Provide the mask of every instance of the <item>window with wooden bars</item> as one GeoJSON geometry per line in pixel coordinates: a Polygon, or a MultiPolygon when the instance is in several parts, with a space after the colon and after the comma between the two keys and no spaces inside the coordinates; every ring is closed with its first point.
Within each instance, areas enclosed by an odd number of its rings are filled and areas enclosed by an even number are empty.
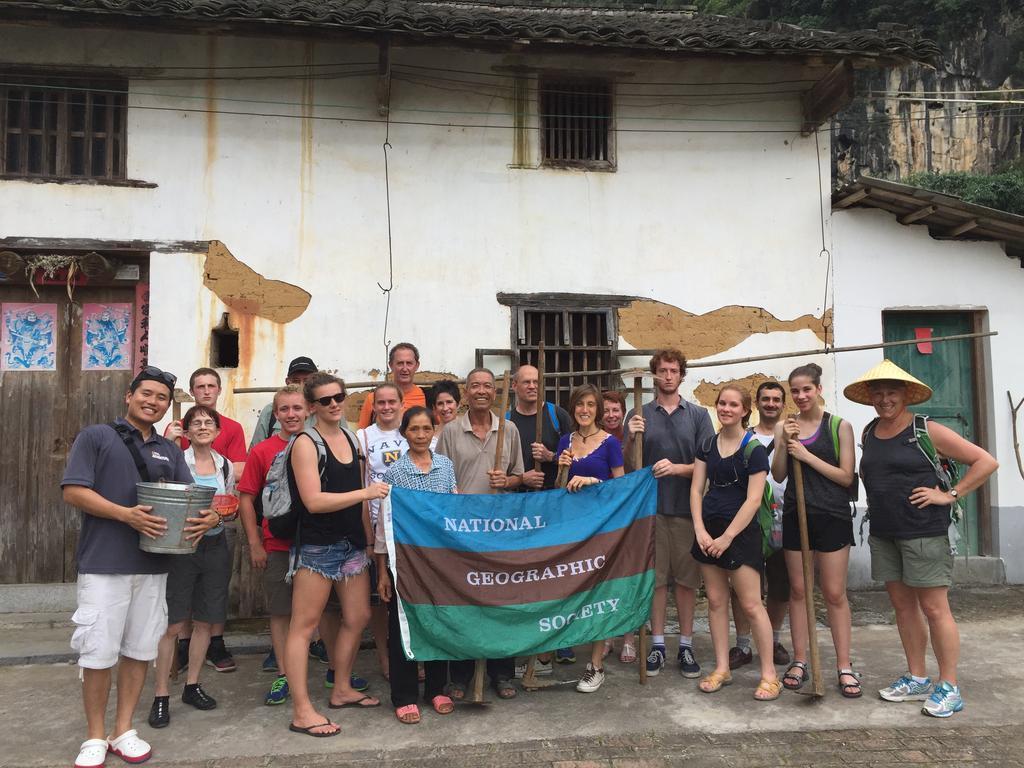
{"type": "Polygon", "coordinates": [[[9,84],[0,86],[0,121],[3,136],[0,145],[0,176],[20,178],[87,179],[112,181],[125,179],[127,81],[74,79],[70,81],[57,79],[4,74],[2,79],[9,84]]]}
{"type": "Polygon", "coordinates": [[[514,309],[513,355],[519,364],[537,365],[540,341],[544,341],[545,369],[545,399],[567,408],[570,394],[573,388],[584,383],[594,384],[603,390],[616,385],[617,377],[601,372],[617,368],[617,330],[614,310],[594,308],[535,308],[519,307],[514,309]],[[557,377],[551,374],[572,374],[557,377]]]}
{"type": "Polygon", "coordinates": [[[614,169],[614,153],[612,123],[613,115],[612,85],[608,79],[541,78],[539,87],[540,139],[542,164],[551,167],[571,167],[606,170],[614,169]]]}

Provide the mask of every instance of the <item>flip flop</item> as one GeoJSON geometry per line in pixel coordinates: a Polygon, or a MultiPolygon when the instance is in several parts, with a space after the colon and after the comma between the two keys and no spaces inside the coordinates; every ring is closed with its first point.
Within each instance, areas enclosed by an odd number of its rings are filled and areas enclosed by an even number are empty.
{"type": "Polygon", "coordinates": [[[341,731],[340,727],[328,720],[322,723],[313,725],[308,727],[300,727],[290,722],[289,731],[319,738],[337,736],[341,731]],[[327,726],[335,726],[336,730],[329,732],[314,732],[314,728],[321,728],[327,726]]]}
{"type": "Polygon", "coordinates": [[[396,718],[403,724],[417,724],[421,722],[421,717],[419,709],[416,704],[410,704],[395,709],[396,718]]]}
{"type": "Polygon", "coordinates": [[[368,704],[364,704],[363,702],[374,698],[372,696],[365,695],[360,698],[353,701],[340,704],[328,703],[328,707],[331,709],[354,708],[374,708],[380,706],[380,702],[378,699],[376,703],[368,704]]]}

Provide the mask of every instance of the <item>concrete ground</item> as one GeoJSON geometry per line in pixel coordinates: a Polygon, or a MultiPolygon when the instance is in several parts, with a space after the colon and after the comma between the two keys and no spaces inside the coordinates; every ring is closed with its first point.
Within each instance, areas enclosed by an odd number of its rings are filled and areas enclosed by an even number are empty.
{"type": "MultiPolygon", "coordinates": [[[[952,600],[961,622],[963,657],[961,672],[966,709],[946,722],[924,717],[915,703],[895,704],[881,701],[874,692],[904,671],[905,662],[884,593],[856,593],[852,599],[855,613],[854,664],[864,675],[864,698],[843,700],[834,686],[834,658],[827,628],[818,629],[825,667],[826,697],[820,700],[785,692],[779,701],[759,704],[750,697],[759,675],[751,665],[736,672],[734,684],[711,696],[698,691],[695,681],[682,679],[671,665],[645,686],[638,685],[636,669],[609,660],[607,683],[596,693],[584,696],[569,686],[520,696],[485,707],[460,707],[450,716],[440,717],[425,707],[420,726],[403,726],[394,717],[372,651],[362,651],[356,666],[384,702],[377,710],[331,712],[343,730],[339,737],[316,739],[288,732],[289,706],[265,707],[261,700],[273,676],[260,671],[261,654],[238,654],[239,671],[230,674],[204,673],[204,688],[220,702],[216,710],[201,713],[171,698],[171,727],[155,732],[144,723],[153,691],[149,682],[138,711],[138,730],[154,747],[153,765],[232,766],[368,765],[474,767],[517,765],[551,768],[632,768],[684,765],[693,768],[733,766],[920,765],[968,764],[1024,768],[1024,718],[1017,700],[1024,678],[1019,658],[1024,642],[1024,588],[956,589],[952,600]]],[[[28,620],[0,623],[0,653],[9,660],[0,670],[0,763],[6,767],[69,765],[84,737],[77,668],[67,663],[9,664],[26,658],[28,634],[40,645],[66,643],[71,631],[56,620],[48,630],[28,620]]],[[[326,704],[322,664],[310,662],[311,689],[319,702],[326,704]]],[[[695,637],[698,661],[711,663],[710,638],[702,632],[695,637]]],[[[256,648],[259,635],[228,637],[228,646],[256,648]]],[[[556,668],[556,678],[568,679],[582,672],[583,662],[556,668]]],[[[675,655],[674,638],[669,638],[670,657],[675,655]]]]}

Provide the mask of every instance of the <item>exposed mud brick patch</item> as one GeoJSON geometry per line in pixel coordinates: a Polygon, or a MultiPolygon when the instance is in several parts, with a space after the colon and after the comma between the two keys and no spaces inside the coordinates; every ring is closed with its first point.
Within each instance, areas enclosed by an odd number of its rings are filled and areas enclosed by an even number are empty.
{"type": "Polygon", "coordinates": [[[277,323],[287,323],[299,317],[308,307],[311,297],[308,292],[297,286],[281,281],[267,279],[236,258],[222,242],[214,240],[210,244],[204,268],[204,285],[218,296],[224,304],[239,313],[255,315],[277,323]]]}
{"type": "Polygon", "coordinates": [[[733,305],[723,307],[701,315],[696,315],[669,304],[651,300],[638,300],[618,310],[620,335],[632,346],[639,349],[674,347],[681,349],[689,359],[700,359],[724,352],[755,333],[790,332],[809,329],[824,342],[828,342],[832,327],[832,312],[828,309],[823,317],[804,315],[791,320],[780,320],[766,310],[759,307],[733,305]]]}

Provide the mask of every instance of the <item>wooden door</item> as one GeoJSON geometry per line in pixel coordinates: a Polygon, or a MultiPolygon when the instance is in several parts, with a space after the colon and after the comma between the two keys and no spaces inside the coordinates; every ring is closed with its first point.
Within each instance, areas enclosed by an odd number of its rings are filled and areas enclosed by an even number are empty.
{"type": "MultiPolygon", "coordinates": [[[[933,396],[929,401],[913,407],[913,411],[923,413],[973,442],[977,441],[976,416],[978,412],[973,373],[974,363],[970,339],[929,344],[926,338],[970,333],[973,329],[972,315],[965,312],[891,312],[884,315],[884,341],[891,341],[921,338],[921,343],[889,348],[886,354],[894,363],[933,388],[933,396]]],[[[960,552],[979,554],[979,511],[977,494],[970,494],[965,499],[965,512],[960,527],[960,552]]]]}
{"type": "Polygon", "coordinates": [[[23,344],[4,360],[4,370],[0,371],[0,420],[5,438],[0,446],[0,474],[4,491],[0,497],[0,583],[45,583],[75,581],[76,573],[75,554],[81,514],[62,502],[60,483],[70,446],[83,425],[111,421],[125,413],[124,396],[134,372],[135,285],[102,287],[78,286],[70,300],[65,286],[37,286],[38,297],[27,283],[0,285],[5,338],[36,336],[40,345],[48,341],[47,331],[38,327],[41,318],[52,318],[53,356],[34,354],[23,344]],[[119,333],[127,319],[116,312],[108,317],[90,316],[92,362],[83,359],[83,309],[88,305],[130,304],[128,358],[114,363],[128,367],[114,370],[83,370],[84,366],[108,364],[117,353],[102,342],[105,327],[119,333]],[[37,305],[35,321],[22,306],[18,312],[7,312],[13,305],[37,305]],[[22,370],[25,365],[55,368],[55,370],[22,370]]]}

